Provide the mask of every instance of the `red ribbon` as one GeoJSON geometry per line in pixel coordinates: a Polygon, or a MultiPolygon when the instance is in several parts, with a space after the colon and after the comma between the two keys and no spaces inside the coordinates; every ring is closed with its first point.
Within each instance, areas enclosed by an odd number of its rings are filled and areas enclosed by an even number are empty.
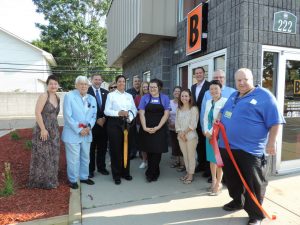
{"type": "Polygon", "coordinates": [[[79,123],[79,126],[77,127],[82,128],[86,128],[88,126],[82,123],[79,123]]]}
{"type": "MultiPolygon", "coordinates": [[[[220,153],[217,141],[218,134],[220,130],[225,144],[226,150],[235,168],[239,175],[242,182],[251,198],[257,206],[266,217],[271,220],[275,220],[276,219],[276,215],[274,215],[270,216],[263,208],[259,202],[256,197],[252,192],[244,178],[237,164],[231,151],[226,133],[224,126],[221,122],[215,122],[213,126],[213,131],[212,138],[210,142],[212,144],[215,154],[216,154],[217,164],[218,166],[218,161],[217,157],[220,157],[220,153]]],[[[222,160],[221,158],[222,166],[223,164],[222,160]]]]}

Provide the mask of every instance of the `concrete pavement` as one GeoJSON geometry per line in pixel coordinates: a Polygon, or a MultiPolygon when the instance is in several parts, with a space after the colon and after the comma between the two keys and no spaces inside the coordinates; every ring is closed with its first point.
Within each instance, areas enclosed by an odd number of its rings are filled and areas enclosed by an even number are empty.
{"type": "MultiPolygon", "coordinates": [[[[193,183],[188,185],[183,184],[178,178],[183,174],[178,172],[174,169],[170,168],[170,154],[168,153],[163,155],[161,166],[161,176],[157,182],[147,183],[144,174],[144,170],[138,168],[141,161],[138,159],[131,160],[131,173],[134,177],[133,181],[127,181],[122,179],[122,184],[118,186],[114,184],[111,175],[107,176],[103,176],[96,172],[94,180],[96,184],[92,186],[82,185],[81,191],[82,225],[158,225],[162,224],[167,225],[175,224],[216,225],[242,225],[247,223],[248,219],[247,214],[242,210],[232,213],[222,210],[222,206],[231,200],[226,189],[218,196],[208,196],[206,190],[209,185],[204,178],[197,173],[193,183]]],[[[267,191],[265,201],[263,206],[269,214],[273,214],[277,216],[277,220],[274,221],[264,220],[262,225],[300,225],[300,173],[297,173],[288,175],[271,177],[267,191]]],[[[10,131],[11,129],[26,128],[32,127],[35,122],[34,118],[19,118],[15,119],[11,118],[6,119],[0,118],[0,135],[10,131]]],[[[62,118],[60,118],[60,125],[62,125],[62,118]]]]}
{"type": "MultiPolygon", "coordinates": [[[[141,161],[138,159],[131,160],[131,173],[134,178],[131,182],[123,179],[121,185],[118,186],[114,184],[111,176],[106,176],[96,173],[94,180],[96,184],[92,186],[85,185],[81,185],[82,215],[82,225],[89,225],[104,224],[107,225],[148,225],[173,224],[234,225],[240,225],[247,224],[248,218],[246,213],[242,210],[233,213],[222,210],[222,206],[231,200],[225,187],[219,196],[209,196],[206,190],[209,185],[199,174],[196,175],[193,183],[188,185],[182,183],[179,179],[182,174],[178,172],[174,169],[170,168],[170,154],[164,154],[161,164],[161,176],[157,182],[147,183],[144,176],[144,170],[138,168],[141,161]]],[[[286,225],[300,225],[300,196],[297,190],[300,190],[300,173],[279,177],[272,177],[268,187],[264,207],[269,214],[273,214],[277,216],[277,220],[274,221],[264,220],[262,224],[286,225]]]]}

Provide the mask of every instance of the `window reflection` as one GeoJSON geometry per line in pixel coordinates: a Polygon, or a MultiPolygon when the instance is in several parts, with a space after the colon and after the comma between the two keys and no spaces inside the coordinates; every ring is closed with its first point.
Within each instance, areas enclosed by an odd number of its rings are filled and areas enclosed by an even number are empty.
{"type": "Polygon", "coordinates": [[[276,84],[278,65],[278,53],[274,52],[264,52],[263,65],[262,87],[269,89],[276,97],[276,84]]]}

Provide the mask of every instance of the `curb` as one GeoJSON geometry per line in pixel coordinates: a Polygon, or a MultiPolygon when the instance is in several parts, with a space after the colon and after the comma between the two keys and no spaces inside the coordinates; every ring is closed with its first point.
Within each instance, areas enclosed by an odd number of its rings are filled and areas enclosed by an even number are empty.
{"type": "Polygon", "coordinates": [[[82,215],[81,206],[81,186],[79,183],[79,188],[77,189],[71,189],[70,187],[70,192],[69,209],[68,224],[81,224],[82,215]]]}

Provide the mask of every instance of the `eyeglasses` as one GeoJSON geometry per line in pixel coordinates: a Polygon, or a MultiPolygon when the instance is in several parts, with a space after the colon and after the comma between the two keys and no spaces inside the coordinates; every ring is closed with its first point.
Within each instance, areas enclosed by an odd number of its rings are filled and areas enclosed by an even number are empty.
{"type": "Polygon", "coordinates": [[[108,89],[112,90],[110,89],[116,89],[117,87],[118,86],[113,86],[108,89]]]}

